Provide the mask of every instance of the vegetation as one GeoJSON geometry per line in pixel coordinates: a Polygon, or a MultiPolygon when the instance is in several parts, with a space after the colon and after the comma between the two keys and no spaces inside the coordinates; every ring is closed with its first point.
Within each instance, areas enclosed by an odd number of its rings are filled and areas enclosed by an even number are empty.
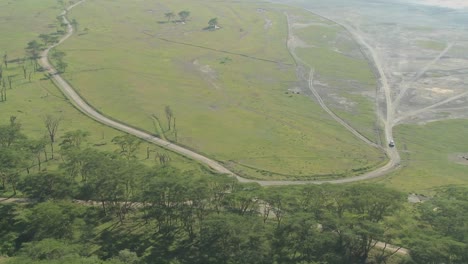
{"type": "MultiPolygon", "coordinates": [[[[56,132],[58,141],[68,131],[86,128],[90,135],[87,139],[86,146],[106,151],[113,151],[114,147],[111,140],[115,137],[123,134],[115,130],[99,124],[79,112],[65,99],[61,93],[44,73],[37,63],[37,59],[47,43],[43,40],[49,40],[48,45],[56,41],[62,29],[61,22],[54,18],[60,11],[56,1],[45,0],[40,2],[30,0],[13,2],[0,8],[0,15],[9,18],[9,22],[0,24],[1,32],[9,32],[8,37],[0,38],[0,54],[7,54],[6,58],[8,69],[3,64],[0,68],[0,109],[2,113],[0,120],[0,125],[9,125],[8,116],[15,116],[21,123],[22,132],[38,142],[38,149],[45,136],[50,137],[43,121],[49,116],[61,120],[56,132]],[[18,25],[13,32],[11,25],[18,25]]],[[[200,165],[187,159],[166,151],[153,145],[141,143],[137,152],[137,155],[141,161],[149,165],[154,164],[161,155],[167,157],[172,166],[185,170],[200,170],[200,165]]],[[[57,58],[67,61],[68,53],[61,49],[55,49],[50,52],[50,58],[57,67],[57,58]]],[[[57,166],[57,161],[55,160],[41,164],[41,169],[50,169],[57,166]]],[[[49,160],[51,154],[50,141],[46,140],[47,145],[46,149],[49,160]]],[[[77,73],[66,68],[66,72],[72,75],[77,73]]]]}
{"type": "Polygon", "coordinates": [[[467,131],[468,121],[463,119],[458,120],[449,120],[417,125],[407,124],[396,127],[395,134],[395,139],[401,152],[402,162],[402,168],[394,173],[390,176],[376,181],[398,189],[404,191],[422,193],[428,195],[433,195],[438,189],[453,186],[468,186],[468,164],[457,161],[457,157],[465,155],[468,151],[468,145],[465,134],[461,131],[467,131]]]}
{"type": "Polygon", "coordinates": [[[2,198],[0,205],[0,255],[9,256],[5,263],[236,263],[464,263],[468,260],[466,239],[468,230],[464,222],[467,216],[468,198],[466,188],[452,188],[441,191],[431,200],[415,205],[406,204],[402,193],[379,185],[313,186],[270,188],[263,188],[255,184],[240,184],[234,178],[197,172],[183,172],[165,164],[150,168],[140,163],[132,153],[137,143],[129,136],[115,137],[116,152],[97,151],[84,145],[89,134],[83,131],[70,131],[60,138],[60,167],[49,171],[34,170],[39,166],[36,160],[37,150],[35,143],[22,134],[21,125],[12,117],[9,125],[0,127],[0,174],[2,178],[0,193],[20,193],[31,200],[21,205],[2,198]],[[386,250],[387,244],[399,245],[410,248],[409,255],[395,257],[399,248],[393,246],[386,250]]]}
{"type": "Polygon", "coordinates": [[[218,25],[218,20],[217,18],[213,18],[209,20],[208,23],[208,28],[211,30],[217,29],[218,25]]]}
{"type": "MultiPolygon", "coordinates": [[[[467,247],[468,189],[464,187],[439,188],[447,184],[466,185],[466,166],[454,163],[445,158],[453,153],[466,152],[467,147],[463,138],[466,121],[460,120],[435,123],[424,126],[405,125],[398,128],[396,139],[406,153],[403,157],[404,168],[391,177],[382,181],[386,185],[409,191],[430,190],[433,197],[424,203],[406,204],[404,194],[382,185],[370,184],[338,186],[312,186],[263,188],[255,184],[240,184],[235,179],[213,174],[177,156],[146,144],[135,138],[98,125],[79,113],[68,104],[36,65],[35,60],[47,41],[56,41],[43,34],[49,21],[42,16],[55,14],[55,2],[46,0],[40,2],[27,0],[12,2],[23,10],[37,10],[34,27],[14,27],[19,37],[11,40],[0,39],[0,46],[5,48],[0,74],[2,78],[1,116],[0,129],[0,263],[256,263],[468,263],[467,247]],[[401,246],[410,249],[409,255],[397,253],[396,249],[401,246]],[[29,35],[20,31],[27,28],[35,33],[29,35]],[[440,138],[448,133],[455,136],[440,138]]],[[[166,118],[168,136],[176,140],[178,128],[182,125],[182,134],[193,123],[204,125],[203,132],[214,138],[218,133],[209,134],[214,125],[199,118],[193,121],[179,102],[165,102],[158,105],[158,115],[166,118]]],[[[318,117],[293,111],[281,116],[266,104],[258,108],[250,108],[250,114],[260,112],[259,117],[276,120],[285,131],[282,136],[298,131],[307,131],[306,123],[318,117]]],[[[219,67],[249,65],[232,53],[228,57],[202,54],[199,61],[219,67]]],[[[267,162],[261,161],[255,165],[280,168],[310,162],[306,154],[292,162],[279,155],[267,162]]],[[[288,97],[300,111],[321,111],[306,103],[304,98],[288,97]]],[[[328,119],[321,117],[314,128],[336,136],[328,119]]],[[[50,55],[68,62],[75,52],[63,49],[50,55]]],[[[71,80],[83,73],[71,62],[65,74],[71,80]]],[[[203,20],[193,17],[187,26],[197,27],[216,14],[207,14],[203,20]]],[[[269,178],[272,173],[249,165],[241,171],[253,171],[269,178]]],[[[312,143],[330,147],[324,138],[318,138],[312,143]]],[[[25,16],[12,13],[12,17],[19,17],[18,25],[25,22],[25,16]]],[[[298,144],[314,140],[301,134],[298,144]]],[[[333,167],[319,157],[324,152],[313,156],[326,166],[333,167]]],[[[271,134],[262,132],[259,136],[276,140],[271,134]]],[[[234,146],[245,138],[240,137],[228,143],[234,146]]],[[[94,29],[94,25],[85,19],[83,25],[94,29]]],[[[296,171],[308,171],[311,167],[300,167],[296,171]]],[[[138,71],[136,79],[148,76],[138,71]]],[[[158,130],[166,130],[166,125],[158,124],[158,130]]],[[[59,1],[60,9],[65,7],[65,1],[59,1]]],[[[369,157],[361,156],[363,166],[369,157]]],[[[274,150],[283,154],[288,152],[279,148],[274,150]]],[[[162,59],[172,57],[170,50],[162,59]]],[[[257,77],[246,76],[254,83],[257,77]]],[[[247,115],[234,121],[243,122],[247,115]]],[[[234,95],[225,91],[231,101],[234,95]]],[[[358,144],[350,150],[361,150],[358,144]]],[[[271,84],[272,89],[281,90],[271,84]]]]}
{"type": "MultiPolygon", "coordinates": [[[[283,11],[304,14],[299,10],[281,6],[262,11],[263,4],[244,2],[236,3],[220,2],[214,10],[205,0],[189,1],[161,1],[165,9],[157,8],[150,2],[138,6],[119,0],[119,4],[111,5],[106,2],[88,2],[73,10],[69,17],[80,21],[80,26],[93,29],[86,35],[75,35],[60,46],[60,50],[66,52],[67,71],[63,75],[79,92],[87,100],[101,112],[147,131],[154,131],[154,117],[163,122],[166,115],[164,106],[168,104],[177,117],[177,134],[161,123],[167,139],[187,147],[221,162],[235,172],[251,178],[268,180],[281,179],[309,179],[345,177],[380,166],[385,163],[386,157],[381,151],[363,143],[329,117],[315,102],[306,96],[290,93],[288,89],[304,86],[306,80],[298,78],[296,65],[285,44],[288,32],[287,21],[283,11]],[[180,10],[181,6],[191,11],[186,24],[165,22],[175,20],[168,10],[180,10]],[[223,29],[210,32],[205,31],[208,20],[223,17],[223,29]],[[115,16],[125,10],[126,18],[115,16]],[[117,34],[121,37],[119,42],[112,41],[117,34]]],[[[338,63],[350,64],[339,68],[346,71],[350,68],[365,67],[363,71],[353,71],[343,77],[376,82],[364,59],[344,59],[340,56],[338,63]]],[[[369,132],[369,138],[375,138],[375,116],[367,112],[373,109],[373,104],[364,99],[363,107],[350,115],[359,116],[369,132]]],[[[313,14],[303,15],[312,22],[317,19],[313,14]]],[[[345,41],[353,43],[350,38],[345,41]]]]}
{"type": "Polygon", "coordinates": [[[347,30],[333,22],[317,16],[312,16],[306,11],[298,14],[294,13],[289,14],[290,31],[295,37],[296,42],[294,51],[300,62],[309,68],[313,69],[313,86],[332,110],[370,140],[379,143],[381,134],[379,131],[380,127],[375,115],[375,100],[372,95],[375,91],[377,85],[373,71],[366,58],[347,30]]]}
{"type": "Polygon", "coordinates": [[[190,12],[188,11],[183,10],[185,11],[180,11],[178,14],[180,19],[182,22],[186,22],[189,16],[190,16],[190,12]]]}

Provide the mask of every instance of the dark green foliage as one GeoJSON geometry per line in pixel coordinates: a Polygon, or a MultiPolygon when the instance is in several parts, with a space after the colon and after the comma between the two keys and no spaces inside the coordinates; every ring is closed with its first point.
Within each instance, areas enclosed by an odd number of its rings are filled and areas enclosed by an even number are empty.
{"type": "Polygon", "coordinates": [[[380,185],[370,184],[335,186],[330,185],[271,188],[264,188],[256,184],[242,184],[227,176],[196,172],[183,172],[168,166],[148,168],[138,162],[134,154],[140,140],[129,136],[118,137],[113,140],[119,147],[118,153],[100,151],[86,147],[85,141],[88,133],[80,130],[68,132],[61,136],[59,168],[30,174],[31,161],[40,168],[42,151],[46,148],[44,139],[31,140],[22,135],[20,125],[13,116],[8,126],[0,126],[0,174],[2,181],[2,191],[18,189],[23,195],[34,199],[26,204],[0,203],[0,255],[14,256],[5,263],[191,263],[198,264],[221,263],[344,263],[388,263],[395,250],[382,250],[375,242],[402,245],[411,249],[409,263],[468,263],[468,193],[466,188],[452,188],[441,191],[431,200],[414,206],[406,204],[403,194],[380,185]],[[75,204],[65,200],[78,199],[75,204]]]}
{"type": "Polygon", "coordinates": [[[15,252],[16,248],[15,242],[17,235],[14,229],[14,225],[15,223],[14,219],[15,215],[15,211],[16,209],[14,205],[8,204],[0,204],[0,255],[11,255],[15,252]]]}
{"type": "Polygon", "coordinates": [[[434,198],[418,206],[419,220],[418,230],[415,230],[411,236],[415,238],[410,242],[411,246],[411,257],[418,263],[468,263],[468,191],[466,187],[459,187],[457,188],[450,188],[441,192],[434,198]]]}
{"type": "Polygon", "coordinates": [[[74,204],[63,202],[45,202],[35,205],[29,212],[26,218],[28,225],[27,230],[34,240],[39,240],[47,238],[60,239],[73,239],[73,222],[81,213],[82,208],[74,204]]]}
{"type": "Polygon", "coordinates": [[[32,174],[25,176],[22,182],[19,187],[19,189],[31,198],[36,199],[40,201],[44,201],[50,199],[62,199],[75,197],[76,193],[77,185],[74,179],[70,177],[66,177],[66,175],[52,172],[44,172],[37,174],[32,174]]]}

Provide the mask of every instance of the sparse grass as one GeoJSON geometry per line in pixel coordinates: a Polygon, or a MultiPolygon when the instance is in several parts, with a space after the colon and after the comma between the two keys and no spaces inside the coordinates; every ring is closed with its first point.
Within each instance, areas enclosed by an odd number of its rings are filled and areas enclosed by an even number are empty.
{"type": "Polygon", "coordinates": [[[436,122],[423,125],[401,125],[395,128],[395,141],[402,157],[402,168],[388,177],[378,180],[379,181],[403,191],[431,194],[437,188],[455,185],[468,185],[468,166],[455,163],[449,156],[456,153],[468,153],[468,141],[466,137],[468,133],[468,120],[460,119],[462,120],[453,120],[436,122]]]}
{"type": "Polygon", "coordinates": [[[339,94],[341,94],[347,102],[353,103],[349,106],[336,106],[332,104],[331,107],[335,113],[345,120],[353,127],[367,138],[372,141],[379,143],[378,137],[381,132],[375,131],[381,129],[379,124],[377,123],[375,109],[375,104],[369,99],[361,95],[353,94],[343,92],[339,94]]]}
{"type": "Polygon", "coordinates": [[[351,80],[355,80],[368,85],[371,83],[375,82],[375,78],[366,60],[353,58],[344,54],[332,50],[329,48],[313,47],[311,48],[298,48],[297,53],[300,58],[309,63],[318,73],[326,78],[333,78],[351,80]]]}
{"type": "MultiPolygon", "coordinates": [[[[328,25],[320,23],[321,24],[315,24],[305,27],[297,29],[293,29],[295,35],[297,35],[304,41],[309,45],[313,45],[314,47],[329,48],[335,44],[336,39],[338,35],[341,30],[337,25],[328,25]]],[[[319,23],[318,21],[315,23],[319,23]]]]}
{"type": "Polygon", "coordinates": [[[422,48],[427,49],[439,51],[443,51],[446,46],[446,44],[441,42],[430,40],[417,40],[416,43],[417,46],[422,48]]]}
{"type": "Polygon", "coordinates": [[[305,13],[294,17],[292,30],[294,35],[300,39],[305,45],[304,47],[297,47],[296,52],[303,62],[315,70],[314,80],[325,85],[325,87],[316,87],[319,91],[329,107],[332,110],[361,133],[369,139],[378,143],[378,135],[375,130],[376,126],[375,104],[374,100],[368,95],[372,95],[376,88],[376,79],[366,59],[360,50],[358,45],[344,28],[309,13],[305,13]],[[293,25],[299,21],[304,22],[303,16],[312,16],[314,23],[305,24],[297,28],[293,25]]]}
{"type": "MultiPolygon", "coordinates": [[[[351,170],[380,164],[380,152],[358,141],[348,132],[334,122],[311,100],[300,95],[286,94],[287,89],[297,86],[294,63],[286,48],[287,27],[286,18],[278,6],[244,2],[238,3],[217,2],[215,6],[204,1],[163,1],[156,3],[138,2],[138,4],[120,0],[111,4],[107,1],[94,2],[90,1],[76,8],[70,16],[80,23],[80,29],[89,28],[88,33],[74,36],[59,48],[68,54],[65,60],[70,64],[65,77],[97,109],[108,115],[150,131],[153,129],[151,114],[157,115],[165,128],[164,107],[170,105],[177,119],[178,143],[214,158],[251,177],[267,179],[288,178],[281,174],[297,176],[323,174],[345,174],[351,170]],[[190,9],[191,19],[185,24],[164,22],[164,12],[190,9]],[[221,29],[211,32],[202,30],[210,17],[218,17],[221,29]],[[255,171],[244,171],[244,165],[267,171],[272,175],[265,175],[255,171]],[[267,20],[272,21],[272,27],[267,27],[267,20]],[[280,62],[274,63],[257,59],[264,59],[280,62]]],[[[169,132],[166,137],[175,140],[169,132]]]]}

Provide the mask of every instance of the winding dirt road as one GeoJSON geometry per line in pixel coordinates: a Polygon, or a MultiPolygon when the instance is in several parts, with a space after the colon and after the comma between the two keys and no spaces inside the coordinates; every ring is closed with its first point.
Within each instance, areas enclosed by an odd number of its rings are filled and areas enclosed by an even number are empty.
{"type": "MultiPolygon", "coordinates": [[[[392,102],[390,86],[388,80],[384,71],[383,66],[377,53],[373,47],[366,42],[362,35],[363,35],[360,31],[351,27],[347,25],[340,24],[354,37],[361,46],[366,48],[372,58],[372,61],[378,72],[379,73],[381,88],[384,92],[386,109],[385,108],[386,117],[382,120],[384,124],[384,131],[387,142],[393,141],[393,130],[395,110],[393,102],[392,102]]],[[[391,148],[387,147],[385,149],[388,156],[390,160],[388,164],[383,167],[388,167],[387,173],[398,167],[400,163],[401,159],[396,147],[391,148]]],[[[379,109],[376,110],[380,113],[379,109]]],[[[337,23],[336,21],[333,22],[337,23]]]]}
{"type": "MultiPolygon", "coordinates": [[[[49,51],[53,48],[61,44],[73,34],[74,30],[71,24],[67,19],[66,15],[71,9],[84,2],[84,0],[82,0],[69,7],[61,14],[63,21],[67,26],[67,33],[62,37],[58,43],[48,48],[41,53],[41,57],[39,63],[50,76],[52,80],[62,92],[69,101],[79,110],[91,118],[105,125],[135,136],[174,152],[182,155],[206,165],[216,172],[229,175],[235,177],[240,182],[253,182],[264,186],[281,185],[316,184],[321,184],[325,183],[338,184],[347,183],[371,179],[385,175],[393,170],[399,164],[399,157],[398,152],[394,149],[386,148],[387,155],[390,157],[390,162],[378,169],[368,173],[359,176],[334,180],[312,181],[263,181],[246,179],[237,175],[216,161],[195,152],[159,138],[147,133],[124,124],[105,116],[97,111],[80,97],[74,89],[65,81],[51,64],[48,58],[49,51]]],[[[388,116],[385,128],[387,139],[392,139],[390,122],[388,116]]],[[[388,88],[384,90],[389,90],[387,81],[381,83],[388,88]]],[[[376,65],[380,65],[378,58],[373,56],[376,61],[376,65]]],[[[383,71],[379,70],[384,77],[383,71]]]]}

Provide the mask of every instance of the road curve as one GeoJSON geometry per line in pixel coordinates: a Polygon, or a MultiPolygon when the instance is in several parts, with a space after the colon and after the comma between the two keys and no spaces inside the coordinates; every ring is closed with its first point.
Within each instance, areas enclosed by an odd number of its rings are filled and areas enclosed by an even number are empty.
{"type": "MultiPolygon", "coordinates": [[[[70,85],[60,76],[55,68],[51,64],[48,58],[48,54],[51,49],[57,46],[70,37],[73,33],[73,28],[65,16],[66,12],[62,12],[63,22],[67,24],[67,34],[56,44],[43,51],[40,58],[39,63],[48,73],[53,81],[60,89],[71,103],[81,111],[88,116],[103,124],[138,137],[142,139],[158,145],[201,162],[207,165],[217,172],[234,175],[235,174],[222,166],[218,163],[199,154],[161,139],[142,131],[113,120],[99,113],[82,99],[70,85]]],[[[85,1],[81,1],[67,8],[68,11],[77,5],[85,1]]]]}
{"type": "Polygon", "coordinates": [[[281,185],[318,184],[322,184],[326,183],[337,184],[347,183],[371,179],[385,175],[392,170],[395,166],[394,162],[389,162],[384,166],[374,171],[358,176],[334,180],[312,181],[264,181],[247,179],[239,176],[234,173],[216,161],[199,154],[195,152],[159,138],[145,132],[111,119],[98,112],[80,97],[76,91],[65,81],[51,64],[48,58],[49,51],[53,48],[61,44],[73,34],[74,30],[72,26],[66,17],[67,12],[76,6],[86,1],[82,0],[72,5],[62,12],[63,21],[67,26],[67,33],[55,44],[46,49],[41,53],[41,57],[38,62],[44,70],[49,74],[51,79],[57,86],[68,100],[80,111],[98,122],[126,133],[131,134],[146,141],[157,145],[206,165],[216,172],[234,177],[240,182],[248,182],[257,183],[264,186],[281,185]]]}

